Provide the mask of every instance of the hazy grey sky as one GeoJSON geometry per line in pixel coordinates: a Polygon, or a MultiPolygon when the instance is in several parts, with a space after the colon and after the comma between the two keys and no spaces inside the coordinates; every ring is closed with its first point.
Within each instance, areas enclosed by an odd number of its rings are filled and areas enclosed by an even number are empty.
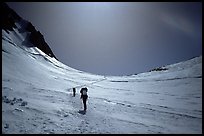
{"type": "Polygon", "coordinates": [[[58,59],[65,64],[73,68],[91,73],[105,75],[129,75],[148,71],[153,68],[189,59],[202,54],[202,3],[200,2],[143,2],[86,2],[7,2],[7,4],[19,14],[23,18],[29,21],[43,34],[46,41],[58,59]]]}

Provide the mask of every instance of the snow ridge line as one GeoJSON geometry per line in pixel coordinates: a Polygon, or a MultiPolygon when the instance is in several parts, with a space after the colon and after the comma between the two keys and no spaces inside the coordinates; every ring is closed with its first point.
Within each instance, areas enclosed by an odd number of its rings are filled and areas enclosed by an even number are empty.
{"type": "MultiPolygon", "coordinates": [[[[202,119],[202,117],[200,117],[192,115],[185,113],[181,113],[177,111],[170,111],[172,112],[168,111],[160,110],[152,107],[148,107],[140,105],[136,105],[131,103],[126,103],[123,101],[119,102],[121,101],[115,101],[109,100],[105,98],[101,98],[95,97],[96,99],[100,99],[105,101],[105,102],[121,105],[127,107],[138,108],[138,107],[146,109],[154,112],[158,112],[172,115],[174,116],[185,117],[189,118],[202,119]]],[[[159,106],[159,104],[158,107],[163,108],[161,109],[166,109],[173,110],[169,107],[165,106],[159,106]]],[[[154,105],[148,104],[145,105],[153,106],[154,106],[154,105]]],[[[155,105],[156,106],[158,106],[156,105],[155,105]]]]}
{"type": "Polygon", "coordinates": [[[73,88],[79,88],[88,86],[92,85],[96,83],[102,82],[103,81],[108,79],[105,77],[103,79],[96,81],[90,83],[77,86],[67,89],[70,90],[73,88]]]}
{"type": "Polygon", "coordinates": [[[193,118],[202,119],[202,118],[191,115],[186,114],[182,113],[171,112],[159,110],[157,109],[147,107],[143,107],[141,108],[145,108],[145,109],[157,112],[169,114],[176,116],[174,115],[182,117],[193,118]]]}
{"type": "Polygon", "coordinates": [[[16,44],[11,41],[10,41],[9,37],[8,39],[3,36],[2,35],[2,40],[3,40],[15,46],[18,46],[16,44]]]}
{"type": "Polygon", "coordinates": [[[3,49],[2,49],[3,52],[10,54],[11,53],[7,51],[3,49]]]}
{"type": "Polygon", "coordinates": [[[165,79],[161,80],[163,79],[157,79],[153,81],[162,81],[175,80],[183,79],[194,78],[202,78],[202,74],[201,76],[189,77],[173,78],[165,79]]]}
{"type": "Polygon", "coordinates": [[[110,80],[110,82],[147,82],[162,81],[177,80],[183,79],[196,78],[202,78],[202,75],[197,75],[199,76],[189,77],[182,77],[178,78],[180,77],[171,78],[157,79],[144,79],[146,80],[142,79],[138,79],[126,80],[110,80]]]}

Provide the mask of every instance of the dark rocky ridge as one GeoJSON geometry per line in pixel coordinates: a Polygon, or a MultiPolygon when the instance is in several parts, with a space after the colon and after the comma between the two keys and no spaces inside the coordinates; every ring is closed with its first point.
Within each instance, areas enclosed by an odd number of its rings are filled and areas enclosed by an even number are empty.
{"type": "MultiPolygon", "coordinates": [[[[11,31],[14,31],[13,28],[17,28],[15,24],[15,22],[22,20],[22,19],[15,11],[10,8],[9,7],[6,3],[1,3],[1,8],[2,12],[1,13],[1,21],[2,29],[4,29],[8,34],[10,30],[11,31]]],[[[41,50],[46,54],[57,59],[48,45],[45,41],[43,35],[38,31],[35,28],[30,21],[28,24],[25,29],[29,32],[31,32],[30,37],[29,35],[29,40],[34,46],[39,48],[41,50]]]]}

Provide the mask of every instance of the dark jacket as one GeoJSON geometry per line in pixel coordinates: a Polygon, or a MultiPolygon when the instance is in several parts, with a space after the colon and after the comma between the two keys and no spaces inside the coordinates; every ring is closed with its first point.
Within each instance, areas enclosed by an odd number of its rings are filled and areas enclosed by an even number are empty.
{"type": "Polygon", "coordinates": [[[88,98],[87,91],[88,93],[88,89],[87,88],[83,88],[80,90],[81,96],[81,98],[86,99],[88,98]]]}

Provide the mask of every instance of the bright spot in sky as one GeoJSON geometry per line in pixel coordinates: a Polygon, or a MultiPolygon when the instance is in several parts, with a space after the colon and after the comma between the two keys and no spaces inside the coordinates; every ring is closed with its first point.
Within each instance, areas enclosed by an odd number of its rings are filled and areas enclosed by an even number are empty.
{"type": "Polygon", "coordinates": [[[89,4],[93,6],[102,7],[106,7],[111,5],[111,3],[109,2],[90,2],[86,3],[89,4]]]}
{"type": "Polygon", "coordinates": [[[83,2],[79,4],[83,5],[84,7],[91,8],[92,8],[96,10],[102,10],[100,9],[105,10],[110,9],[112,4],[111,2],[87,2],[83,3],[83,2]]]}

